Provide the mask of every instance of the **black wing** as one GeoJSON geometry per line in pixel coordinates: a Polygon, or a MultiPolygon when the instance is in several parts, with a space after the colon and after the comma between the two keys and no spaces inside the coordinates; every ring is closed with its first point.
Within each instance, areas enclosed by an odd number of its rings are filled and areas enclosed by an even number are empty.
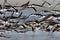
{"type": "Polygon", "coordinates": [[[36,13],[38,11],[33,7],[31,8],[33,8],[36,13]]]}
{"type": "Polygon", "coordinates": [[[28,6],[28,5],[30,2],[29,0],[28,2],[22,5],[21,6],[21,7],[28,6]]]}

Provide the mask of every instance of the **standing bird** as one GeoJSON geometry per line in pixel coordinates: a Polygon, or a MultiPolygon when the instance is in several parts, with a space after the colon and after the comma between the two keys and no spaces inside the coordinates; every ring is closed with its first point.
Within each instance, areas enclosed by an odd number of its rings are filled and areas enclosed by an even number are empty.
{"type": "Polygon", "coordinates": [[[57,26],[52,28],[52,32],[55,32],[59,27],[60,29],[60,26],[58,24],[57,26]]]}
{"type": "Polygon", "coordinates": [[[21,17],[21,16],[23,12],[21,12],[18,17],[13,16],[14,14],[13,12],[11,16],[10,19],[18,18],[21,17]]]}
{"type": "Polygon", "coordinates": [[[49,26],[50,25],[47,26],[45,31],[50,32],[50,29],[48,28],[49,26]]]}

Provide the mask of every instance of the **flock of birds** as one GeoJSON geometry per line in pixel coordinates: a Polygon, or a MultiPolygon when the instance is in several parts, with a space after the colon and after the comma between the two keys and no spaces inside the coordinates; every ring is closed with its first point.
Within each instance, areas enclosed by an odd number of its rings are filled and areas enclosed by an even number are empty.
{"type": "MultiPolygon", "coordinates": [[[[22,10],[21,8],[19,12],[18,10],[18,9],[14,8],[18,6],[13,6],[9,4],[10,5],[5,5],[2,10],[2,6],[0,4],[0,31],[4,30],[3,31],[3,32],[8,31],[12,31],[13,30],[18,33],[24,33],[28,31],[32,31],[35,32],[36,30],[40,30],[48,32],[51,32],[60,31],[60,18],[59,20],[60,14],[60,10],[55,10],[53,9],[58,5],[60,4],[56,4],[56,6],[51,5],[51,4],[46,1],[43,2],[42,5],[34,4],[29,5],[30,1],[28,1],[28,2],[20,6],[21,7],[23,7],[22,10]],[[35,12],[36,13],[33,13],[28,16],[22,16],[23,12],[21,12],[20,11],[23,10],[27,8],[33,8],[35,12]],[[26,19],[30,17],[32,15],[39,16],[39,19],[41,20],[33,19],[35,20],[30,20],[26,21],[26,19]],[[45,2],[46,3],[48,4],[50,9],[47,9],[47,6],[46,8],[45,6],[46,9],[40,9],[45,7],[44,6],[45,2]],[[12,19],[18,19],[18,21],[17,22],[13,21],[10,20],[12,19]],[[6,13],[9,13],[7,14],[11,13],[11,16],[5,16],[6,13]],[[22,19],[24,20],[23,23],[18,22],[22,19]],[[17,16],[13,16],[14,14],[19,14],[19,16],[15,17],[17,16]],[[38,9],[36,8],[40,7],[42,8],[38,9]],[[52,6],[53,8],[51,8],[52,6]],[[39,12],[37,11],[39,10],[39,12]],[[38,12],[38,13],[37,14],[37,12],[38,12]]],[[[5,37],[5,36],[4,35],[4,37],[5,37]]]]}

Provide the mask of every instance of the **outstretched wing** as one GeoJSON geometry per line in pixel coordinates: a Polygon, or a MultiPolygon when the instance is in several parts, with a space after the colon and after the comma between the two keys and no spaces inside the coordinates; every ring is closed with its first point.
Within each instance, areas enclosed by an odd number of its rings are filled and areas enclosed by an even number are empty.
{"type": "Polygon", "coordinates": [[[21,7],[28,6],[28,5],[30,2],[29,0],[28,2],[22,5],[21,6],[21,7]]]}
{"type": "Polygon", "coordinates": [[[33,7],[31,8],[33,8],[36,13],[38,11],[33,7]]]}

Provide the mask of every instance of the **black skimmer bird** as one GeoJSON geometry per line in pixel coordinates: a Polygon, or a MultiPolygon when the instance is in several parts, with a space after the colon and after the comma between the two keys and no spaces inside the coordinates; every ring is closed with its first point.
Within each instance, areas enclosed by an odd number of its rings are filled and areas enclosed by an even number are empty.
{"type": "Polygon", "coordinates": [[[4,0],[3,9],[8,9],[12,8],[17,12],[19,11],[13,6],[9,3],[8,4],[7,0],[4,0]],[[6,5],[7,4],[9,5],[6,5]]]}
{"type": "Polygon", "coordinates": [[[8,31],[11,27],[11,25],[5,25],[6,29],[4,29],[8,31]]]}
{"type": "Polygon", "coordinates": [[[21,10],[25,9],[25,7],[26,9],[30,2],[29,0],[28,2],[20,6],[21,7],[23,7],[21,10]]]}
{"type": "Polygon", "coordinates": [[[22,22],[26,22],[24,21],[29,18],[31,15],[31,14],[27,16],[20,16],[19,20],[20,19],[21,20],[25,20],[22,22]]]}
{"type": "Polygon", "coordinates": [[[10,19],[19,18],[20,18],[23,12],[19,13],[18,12],[19,16],[17,17],[12,16],[15,14],[13,12],[10,18],[10,19]]]}
{"type": "Polygon", "coordinates": [[[53,32],[57,31],[58,28],[59,30],[60,26],[58,24],[55,28],[54,26],[51,31],[53,32]]]}
{"type": "Polygon", "coordinates": [[[27,32],[27,30],[13,30],[18,33],[23,33],[27,32]]]}
{"type": "Polygon", "coordinates": [[[14,11],[11,15],[12,16],[4,17],[6,16],[2,17],[6,19],[6,20],[9,19],[13,19],[20,18],[20,16],[21,16],[23,12],[19,13],[18,12],[16,13],[20,15],[17,17],[12,15],[14,15],[14,11]]]}
{"type": "Polygon", "coordinates": [[[20,6],[20,7],[24,7],[20,10],[22,10],[26,8],[33,8],[35,12],[36,11],[37,11],[34,7],[30,7],[29,3],[31,2],[29,0],[28,2],[20,6]]]}
{"type": "Polygon", "coordinates": [[[40,21],[36,20],[35,18],[34,20],[36,23],[40,23],[40,21]]]}
{"type": "Polygon", "coordinates": [[[29,5],[30,1],[28,1],[28,2],[22,5],[21,6],[21,7],[25,7],[29,5]]]}
{"type": "Polygon", "coordinates": [[[41,22],[44,21],[50,17],[51,16],[44,16],[46,17],[42,18],[43,19],[39,21],[41,22]]]}
{"type": "Polygon", "coordinates": [[[26,29],[25,25],[22,25],[24,29],[26,29]]]}
{"type": "Polygon", "coordinates": [[[35,32],[35,27],[33,27],[30,23],[29,26],[30,26],[32,31],[35,32]]]}
{"type": "Polygon", "coordinates": [[[0,37],[9,38],[11,38],[7,36],[2,33],[1,32],[0,37]]]}
{"type": "Polygon", "coordinates": [[[50,7],[51,4],[46,1],[45,1],[41,4],[43,5],[33,4],[32,5],[36,6],[43,7],[46,2],[50,7]]]}
{"type": "Polygon", "coordinates": [[[9,20],[6,18],[0,18],[0,20],[2,20],[6,22],[7,21],[9,20]]]}
{"type": "Polygon", "coordinates": [[[4,14],[5,13],[0,11],[0,14],[4,14]]]}
{"type": "Polygon", "coordinates": [[[33,7],[38,11],[44,10],[45,12],[49,11],[56,10],[55,7],[59,5],[60,5],[59,3],[55,5],[52,5],[46,1],[41,5],[35,4],[31,4],[33,5],[29,7],[33,7]],[[48,7],[44,7],[44,5],[46,2],[49,6],[48,7]]]}

